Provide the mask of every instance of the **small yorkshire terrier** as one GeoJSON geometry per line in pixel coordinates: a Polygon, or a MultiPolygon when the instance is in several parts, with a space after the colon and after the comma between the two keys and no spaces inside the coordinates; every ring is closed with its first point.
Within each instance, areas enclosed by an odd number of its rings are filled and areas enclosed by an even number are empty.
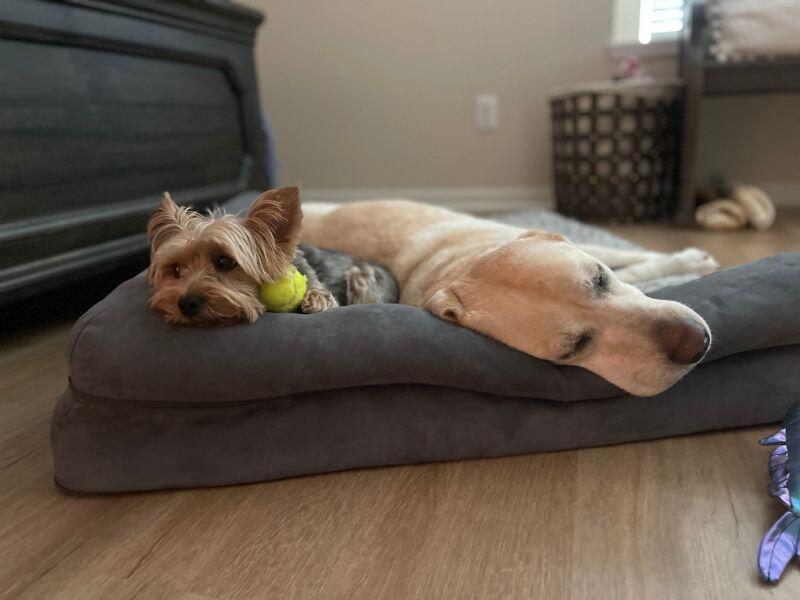
{"type": "Polygon", "coordinates": [[[293,265],[308,278],[307,292],[300,306],[300,312],[311,313],[326,311],[340,305],[396,302],[398,295],[396,281],[384,267],[342,253],[297,244],[302,218],[299,189],[292,187],[263,192],[254,202],[245,218],[223,213],[213,213],[206,216],[177,205],[166,192],[150,220],[147,231],[151,246],[151,263],[146,275],[151,288],[150,306],[161,313],[170,324],[209,326],[256,320],[265,309],[259,296],[259,284],[277,280],[293,265]]]}

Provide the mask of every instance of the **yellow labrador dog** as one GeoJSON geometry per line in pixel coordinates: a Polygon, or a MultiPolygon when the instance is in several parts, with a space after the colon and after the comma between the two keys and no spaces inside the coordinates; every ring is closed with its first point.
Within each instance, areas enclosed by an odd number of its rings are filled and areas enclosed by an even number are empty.
{"type": "Polygon", "coordinates": [[[578,365],[590,370],[627,391],[639,395],[654,395],[671,386],[705,355],[711,340],[709,328],[699,315],[681,303],[651,299],[628,283],[640,277],[674,273],[684,270],[710,270],[716,266],[712,259],[695,250],[675,255],[619,251],[574,245],[558,234],[518,228],[411,201],[383,200],[334,205],[306,204],[300,241],[353,254],[387,265],[399,283],[402,303],[424,307],[439,317],[494,338],[528,354],[560,364],[578,365]]]}

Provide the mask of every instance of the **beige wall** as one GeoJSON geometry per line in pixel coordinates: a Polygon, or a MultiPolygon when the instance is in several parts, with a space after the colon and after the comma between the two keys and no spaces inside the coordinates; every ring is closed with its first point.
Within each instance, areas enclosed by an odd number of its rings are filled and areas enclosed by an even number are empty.
{"type": "Polygon", "coordinates": [[[606,78],[610,64],[604,51],[609,35],[613,0],[266,0],[248,0],[244,2],[269,14],[259,36],[257,55],[263,103],[275,129],[282,183],[299,182],[310,188],[376,188],[450,186],[516,186],[549,183],[549,133],[547,93],[554,85],[606,78]],[[500,98],[500,129],[493,133],[476,132],[472,123],[472,96],[482,92],[496,92],[500,98]]]}
{"type": "MultiPolygon", "coordinates": [[[[720,176],[761,186],[781,205],[800,205],[800,94],[776,94],[766,95],[708,98],[703,102],[697,151],[697,181],[702,184],[720,176]]],[[[647,60],[648,69],[656,76],[678,76],[679,67],[676,57],[647,60]]]]}
{"type": "Polygon", "coordinates": [[[800,205],[800,94],[707,99],[704,103],[701,121],[698,149],[698,177],[706,179],[719,174],[742,181],[754,183],[766,189],[779,205],[800,205]]]}
{"type": "MultiPolygon", "coordinates": [[[[507,186],[545,186],[550,184],[548,91],[558,85],[606,78],[612,65],[606,50],[612,27],[612,0],[238,0],[266,12],[269,18],[258,36],[257,57],[263,103],[276,131],[281,183],[300,183],[307,188],[361,188],[507,186]],[[472,96],[482,92],[496,92],[500,98],[500,129],[494,133],[477,133],[472,124],[472,96]]],[[[702,175],[721,171],[743,180],[800,186],[798,96],[707,101],[701,133],[699,168],[702,175]]],[[[652,63],[655,74],[675,74],[676,60],[666,58],[652,63]]]]}

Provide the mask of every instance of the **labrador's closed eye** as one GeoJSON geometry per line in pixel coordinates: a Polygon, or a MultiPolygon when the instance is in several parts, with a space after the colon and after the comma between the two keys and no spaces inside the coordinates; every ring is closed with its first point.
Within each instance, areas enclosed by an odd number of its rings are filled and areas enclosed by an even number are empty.
{"type": "Polygon", "coordinates": [[[609,279],[604,266],[598,263],[597,266],[597,271],[592,280],[592,288],[596,296],[602,296],[609,288],[609,279]]]}
{"type": "Polygon", "coordinates": [[[587,348],[592,341],[593,337],[592,332],[587,331],[579,335],[571,337],[565,346],[564,351],[559,357],[559,360],[568,360],[574,358],[580,354],[583,350],[587,348]]]}

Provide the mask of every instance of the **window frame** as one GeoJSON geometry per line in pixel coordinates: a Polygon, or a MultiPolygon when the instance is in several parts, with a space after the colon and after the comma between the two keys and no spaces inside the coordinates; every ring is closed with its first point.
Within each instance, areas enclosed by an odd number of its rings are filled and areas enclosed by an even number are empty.
{"type": "MultiPolygon", "coordinates": [[[[639,29],[642,0],[614,0],[611,36],[608,46],[609,52],[612,58],[619,59],[633,55],[641,57],[672,57],[679,55],[680,42],[682,31],[655,34],[649,43],[641,43],[639,39],[639,29]]],[[[690,0],[684,0],[684,10],[689,10],[690,0]]]]}

